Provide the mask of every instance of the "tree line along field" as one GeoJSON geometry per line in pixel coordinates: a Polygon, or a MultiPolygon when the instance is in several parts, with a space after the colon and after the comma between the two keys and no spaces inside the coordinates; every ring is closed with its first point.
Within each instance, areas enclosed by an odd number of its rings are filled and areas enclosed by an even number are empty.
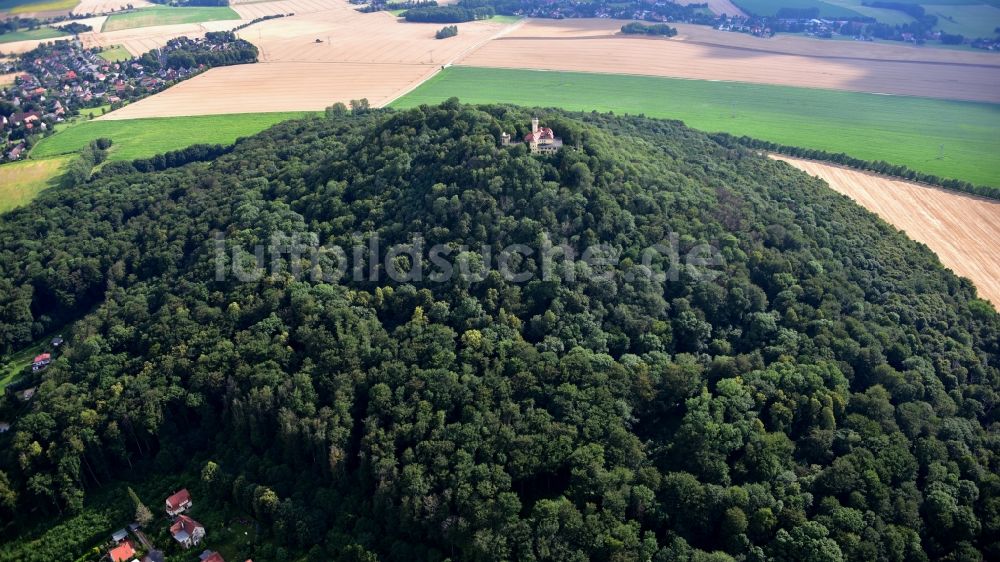
{"type": "Polygon", "coordinates": [[[81,123],[40,141],[31,152],[31,157],[39,159],[78,152],[96,138],[111,138],[113,143],[108,156],[109,160],[129,160],[147,157],[197,144],[230,144],[240,137],[252,135],[282,121],[304,116],[306,112],[241,114],[122,120],[97,120],[81,123]]]}
{"type": "Polygon", "coordinates": [[[1000,185],[1000,166],[995,157],[1000,148],[996,132],[1000,127],[1000,105],[739,83],[618,75],[456,67],[450,67],[392,104],[397,107],[410,107],[426,103],[437,103],[454,95],[469,103],[508,103],[586,111],[597,110],[678,119],[697,129],[743,135],[783,144],[843,153],[859,158],[901,164],[922,172],[987,185],[1000,185]]]}
{"type": "Polygon", "coordinates": [[[925,244],[937,254],[943,264],[958,274],[973,280],[981,297],[990,301],[1000,311],[1000,201],[985,199],[880,176],[827,163],[775,155],[775,159],[783,161],[811,175],[822,178],[833,189],[849,197],[906,233],[911,238],[925,244]]]}
{"type": "Polygon", "coordinates": [[[227,20],[237,20],[241,18],[235,11],[228,7],[166,7],[156,6],[112,15],[107,18],[102,28],[102,32],[107,32],[134,28],[227,20]]]}

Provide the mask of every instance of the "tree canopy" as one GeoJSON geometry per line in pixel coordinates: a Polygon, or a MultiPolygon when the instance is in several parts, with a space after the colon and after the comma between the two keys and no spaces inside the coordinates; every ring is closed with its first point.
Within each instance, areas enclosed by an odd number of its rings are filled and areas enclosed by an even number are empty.
{"type": "MultiPolygon", "coordinates": [[[[1000,382],[1000,318],[971,285],[943,268],[932,253],[815,179],[739,146],[727,147],[674,121],[497,106],[467,106],[451,101],[407,110],[329,111],[326,116],[284,123],[226,150],[203,148],[144,165],[107,168],[86,181],[51,191],[0,219],[0,347],[13,352],[60,327],[67,340],[27,405],[7,396],[0,411],[14,426],[0,437],[0,516],[5,524],[31,513],[80,512],[87,495],[121,478],[140,459],[165,475],[188,471],[212,497],[256,518],[276,546],[319,560],[971,560],[1000,557],[1000,495],[997,393],[1000,382]],[[452,247],[478,275],[441,282],[346,276],[333,282],[293,273],[290,261],[250,282],[217,273],[217,247],[246,249],[295,232],[347,248],[375,233],[385,246],[412,243],[414,235],[452,247]],[[619,258],[607,275],[582,262],[559,262],[559,276],[515,282],[491,271],[479,245],[537,244],[547,239],[577,250],[603,243],[619,258]],[[643,250],[675,238],[683,254],[702,243],[712,244],[723,258],[711,280],[682,265],[675,278],[648,274],[667,270],[667,262],[643,263],[643,250]],[[533,155],[526,145],[500,146],[500,132],[528,133],[534,114],[566,144],[555,155],[533,155]]],[[[518,271],[540,272],[542,257],[531,254],[515,264],[518,271]]],[[[253,560],[291,559],[263,546],[253,560]]],[[[4,525],[12,539],[21,527],[4,525]]]]}

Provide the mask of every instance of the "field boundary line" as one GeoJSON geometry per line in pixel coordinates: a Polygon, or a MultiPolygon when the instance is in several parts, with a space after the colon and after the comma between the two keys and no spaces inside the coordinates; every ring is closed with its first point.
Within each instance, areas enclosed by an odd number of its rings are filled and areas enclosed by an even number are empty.
{"type": "Polygon", "coordinates": [[[668,79],[669,80],[683,80],[699,82],[712,82],[795,89],[853,93],[894,97],[911,98],[999,106],[1000,101],[990,101],[944,97],[922,96],[898,93],[875,92],[867,90],[779,84],[764,82],[753,82],[724,79],[711,79],[659,74],[647,74],[627,72],[607,72],[587,70],[569,70],[558,68],[529,68],[512,66],[464,64],[458,63],[453,66],[468,68],[512,70],[535,72],[555,72],[610,76],[625,76],[668,79]]]}
{"type": "Polygon", "coordinates": [[[501,38],[505,35],[518,29],[526,23],[529,18],[523,18],[512,24],[506,26],[495,34],[482,40],[459,53],[443,64],[434,68],[427,74],[423,77],[412,83],[395,95],[378,105],[378,107],[387,107],[397,100],[412,92],[442,70],[451,66],[459,64],[460,60],[479,49],[491,41],[501,38]]]}
{"type": "Polygon", "coordinates": [[[798,160],[820,164],[866,175],[871,177],[907,183],[921,188],[937,190],[950,194],[969,198],[994,205],[1000,205],[1000,200],[964,191],[953,189],[938,185],[922,182],[904,177],[880,173],[827,160],[802,157],[790,155],[779,152],[762,150],[757,153],[776,161],[784,161],[788,159],[798,160]]]}

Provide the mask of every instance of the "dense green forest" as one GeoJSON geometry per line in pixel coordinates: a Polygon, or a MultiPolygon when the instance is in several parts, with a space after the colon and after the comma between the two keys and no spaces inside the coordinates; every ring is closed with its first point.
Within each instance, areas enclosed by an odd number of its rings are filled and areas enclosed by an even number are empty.
{"type": "MultiPolygon", "coordinates": [[[[24,540],[29,521],[86,513],[85,500],[124,479],[193,477],[188,485],[259,522],[267,541],[252,555],[255,562],[286,560],[295,552],[314,560],[914,561],[1000,558],[1000,484],[997,398],[1000,385],[1000,317],[968,282],[943,269],[935,255],[819,181],[740,146],[727,147],[674,121],[545,110],[536,113],[566,144],[555,155],[532,155],[525,145],[499,146],[501,131],[524,135],[535,112],[509,106],[464,106],[453,101],[404,111],[329,110],[326,117],[286,122],[226,150],[209,148],[106,170],[79,184],[51,190],[0,220],[0,349],[13,352],[58,329],[68,340],[28,404],[6,396],[0,414],[14,426],[0,437],[0,560],[41,559],[41,545],[24,540]],[[329,283],[308,274],[313,264],[290,258],[252,282],[218,272],[217,250],[243,250],[297,233],[348,248],[376,233],[384,248],[415,241],[449,245],[474,275],[406,282],[351,273],[329,283]],[[519,282],[501,276],[477,250],[482,244],[539,246],[549,240],[578,250],[605,243],[619,259],[614,268],[556,259],[559,275],[519,282]],[[665,279],[666,259],[643,264],[643,249],[675,239],[682,254],[705,242],[722,255],[711,280],[687,264],[665,279]]],[[[517,271],[539,273],[545,265],[537,253],[517,261],[517,271]]],[[[403,254],[389,262],[401,271],[416,265],[403,254]]]]}

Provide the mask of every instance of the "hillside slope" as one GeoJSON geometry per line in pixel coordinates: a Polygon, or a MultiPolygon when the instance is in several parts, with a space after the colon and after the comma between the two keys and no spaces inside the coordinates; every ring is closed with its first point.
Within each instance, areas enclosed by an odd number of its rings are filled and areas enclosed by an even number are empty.
{"type": "Polygon", "coordinates": [[[100,177],[78,188],[51,191],[0,221],[0,346],[13,351],[61,325],[69,340],[26,409],[6,398],[0,414],[15,425],[0,437],[0,513],[8,531],[0,559],[40,559],[44,543],[21,540],[25,519],[85,509],[82,499],[143,463],[146,478],[186,472],[200,503],[254,516],[266,537],[247,558],[284,561],[297,551],[312,560],[749,560],[969,560],[1000,555],[1000,489],[996,407],[1000,375],[1000,318],[969,284],[943,269],[935,256],[817,180],[753,153],[729,150],[674,122],[542,110],[540,117],[568,146],[553,156],[530,155],[524,146],[498,147],[502,130],[525,134],[532,112],[501,106],[469,107],[450,101],[441,106],[287,122],[246,140],[216,160],[178,166],[178,157],[105,165],[100,177]],[[396,251],[376,269],[347,267],[338,281],[323,282],[341,258],[364,257],[375,233],[383,255],[393,244],[452,247],[449,260],[422,259],[423,280],[407,279],[415,258],[396,251]],[[581,252],[601,244],[616,266],[541,258],[548,241],[581,252]],[[284,254],[258,279],[251,268],[254,245],[273,243],[284,254]],[[294,247],[313,239],[349,250],[327,253],[314,264],[294,247]],[[716,264],[690,263],[685,257],[702,243],[716,249],[716,264]],[[672,272],[669,252],[651,256],[647,249],[675,241],[682,264],[672,272]],[[499,249],[522,243],[520,256],[496,265],[499,249]]]}

